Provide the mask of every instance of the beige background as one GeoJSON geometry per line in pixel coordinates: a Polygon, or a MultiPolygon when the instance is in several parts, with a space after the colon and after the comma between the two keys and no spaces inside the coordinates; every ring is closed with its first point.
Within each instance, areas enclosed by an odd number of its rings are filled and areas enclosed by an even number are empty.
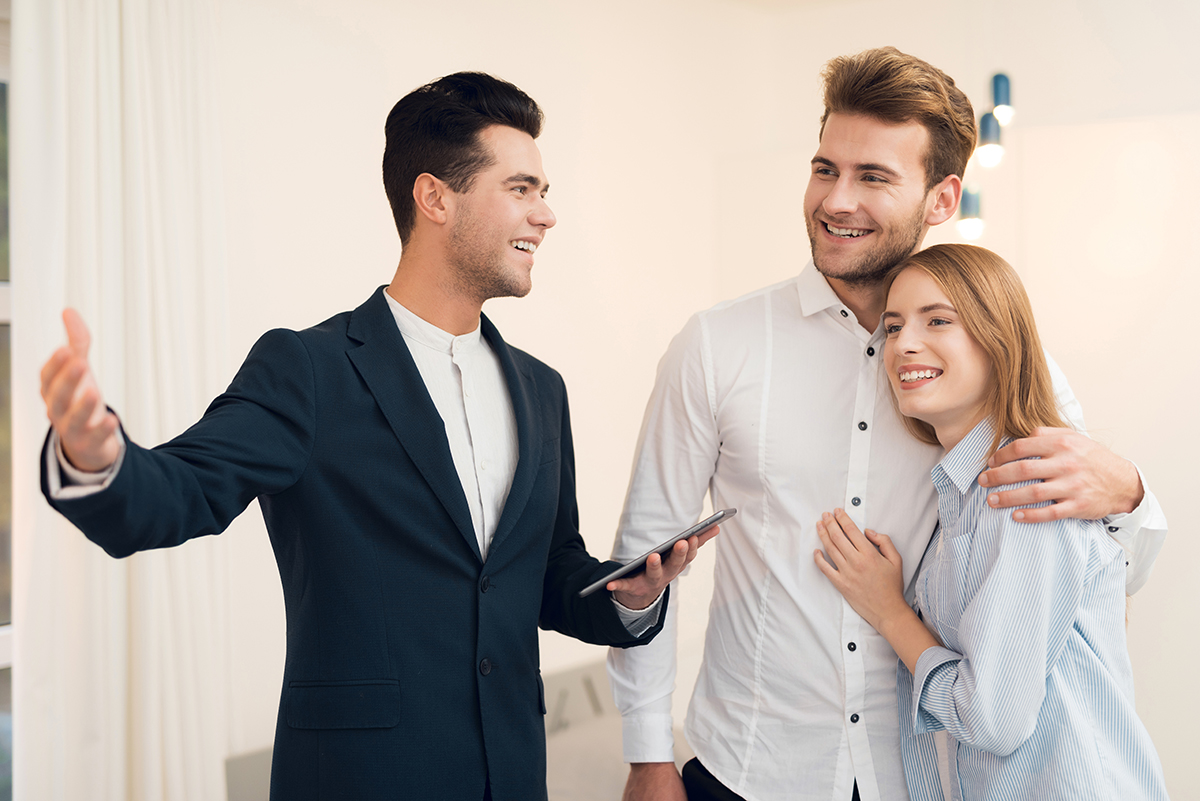
{"type": "MultiPolygon", "coordinates": [[[[1141,464],[1174,525],[1150,585],[1134,599],[1129,630],[1141,713],[1160,750],[1173,798],[1200,797],[1200,770],[1194,757],[1200,701],[1192,676],[1200,654],[1193,632],[1199,547],[1188,503],[1191,457],[1200,442],[1194,407],[1199,378],[1194,346],[1200,247],[1196,245],[1200,71],[1191,57],[1200,14],[1192,0],[1150,2],[1019,0],[965,2],[657,0],[586,3],[563,0],[455,0],[421,4],[388,0],[218,0],[219,96],[230,252],[231,364],[238,364],[258,334],[273,326],[304,327],[357,304],[391,276],[400,251],[379,179],[383,121],[394,100],[421,83],[458,69],[484,69],[516,82],[543,104],[548,120],[541,144],[559,223],[537,255],[534,292],[522,301],[493,301],[485,308],[510,340],[561,370],[571,392],[582,522],[591,550],[606,555],[622,501],[640,418],[659,354],[692,311],[794,274],[809,257],[800,208],[809,159],[816,144],[820,66],[831,56],[888,43],[921,56],[952,74],[980,109],[988,107],[990,73],[1008,71],[1018,112],[1002,167],[979,177],[988,229],[980,243],[1002,252],[1025,276],[1047,344],[1069,375],[1096,436],[1141,464]]],[[[233,637],[233,754],[260,748],[271,742],[283,660],[284,624],[278,578],[260,519],[252,512],[234,524],[233,637]]],[[[685,584],[678,711],[682,713],[699,656],[710,564],[704,559],[685,584]]],[[[549,674],[603,658],[602,650],[545,634],[542,669],[549,674]]],[[[945,225],[929,242],[956,238],[945,225]]]]}

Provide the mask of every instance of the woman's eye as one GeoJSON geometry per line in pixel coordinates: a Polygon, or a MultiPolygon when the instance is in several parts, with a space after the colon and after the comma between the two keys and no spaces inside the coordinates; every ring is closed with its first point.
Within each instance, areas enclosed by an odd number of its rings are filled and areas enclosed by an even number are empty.
{"type": "Polygon", "coordinates": [[[951,321],[941,318],[934,318],[930,320],[930,325],[949,325],[951,321]]]}
{"type": "Polygon", "coordinates": [[[885,333],[889,335],[896,334],[901,330],[902,326],[899,324],[890,324],[885,327],[885,333]]]}

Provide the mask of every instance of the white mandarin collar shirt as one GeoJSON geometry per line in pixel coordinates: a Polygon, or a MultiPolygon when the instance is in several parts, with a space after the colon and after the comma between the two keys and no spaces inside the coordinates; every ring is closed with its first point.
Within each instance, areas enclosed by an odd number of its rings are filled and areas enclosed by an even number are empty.
{"type": "MultiPolygon", "coordinates": [[[[937,520],[936,494],[929,476],[942,451],[911,438],[894,408],[882,366],[884,328],[867,333],[811,263],[797,277],[696,314],[673,341],[661,361],[643,425],[613,558],[628,559],[698,518],[707,491],[715,508],[739,508],[718,537],[713,592],[702,662],[684,729],[689,743],[705,767],[726,786],[749,801],[807,798],[849,801],[856,779],[863,801],[907,799],[900,753],[895,654],[886,641],[855,613],[814,564],[813,553],[821,547],[814,525],[822,513],[842,506],[858,525],[889,534],[903,558],[905,586],[912,580],[937,520]]],[[[673,761],[671,695],[675,680],[676,603],[670,604],[663,632],[647,646],[609,653],[613,694],[624,720],[624,755],[627,762],[673,761]]],[[[1079,410],[1064,382],[1058,380],[1065,411],[1079,410]]]]}
{"type": "Polygon", "coordinates": [[[385,292],[388,304],[444,425],[453,461],[468,504],[481,555],[485,560],[515,473],[519,453],[515,415],[499,358],[483,338],[479,326],[467,334],[455,336],[420,318],[385,292]]]}

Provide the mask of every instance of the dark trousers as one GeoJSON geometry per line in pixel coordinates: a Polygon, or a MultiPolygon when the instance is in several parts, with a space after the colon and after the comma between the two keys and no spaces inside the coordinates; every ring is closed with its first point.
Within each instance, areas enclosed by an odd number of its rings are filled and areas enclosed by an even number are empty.
{"type": "MultiPolygon", "coordinates": [[[[708,771],[697,759],[693,758],[683,765],[682,777],[688,801],[744,801],[744,799],[727,788],[708,771]]],[[[855,782],[851,801],[860,801],[857,786],[855,782]]]]}

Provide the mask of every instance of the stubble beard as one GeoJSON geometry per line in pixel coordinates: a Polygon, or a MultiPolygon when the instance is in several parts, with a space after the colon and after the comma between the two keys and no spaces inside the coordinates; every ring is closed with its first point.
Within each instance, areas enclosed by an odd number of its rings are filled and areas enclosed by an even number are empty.
{"type": "Polygon", "coordinates": [[[813,217],[806,218],[806,226],[810,241],[810,247],[816,269],[827,278],[831,278],[856,287],[878,286],[891,269],[917,250],[922,238],[924,225],[924,208],[918,208],[912,217],[893,232],[886,234],[882,240],[861,256],[858,262],[847,267],[837,274],[827,265],[823,268],[817,247],[818,230],[823,224],[813,217]]]}
{"type": "Polygon", "coordinates": [[[450,278],[454,292],[482,303],[489,299],[503,297],[524,297],[531,290],[531,281],[515,272],[516,268],[507,268],[505,264],[505,253],[497,250],[491,235],[473,216],[464,215],[457,220],[449,236],[449,250],[450,278]]]}

